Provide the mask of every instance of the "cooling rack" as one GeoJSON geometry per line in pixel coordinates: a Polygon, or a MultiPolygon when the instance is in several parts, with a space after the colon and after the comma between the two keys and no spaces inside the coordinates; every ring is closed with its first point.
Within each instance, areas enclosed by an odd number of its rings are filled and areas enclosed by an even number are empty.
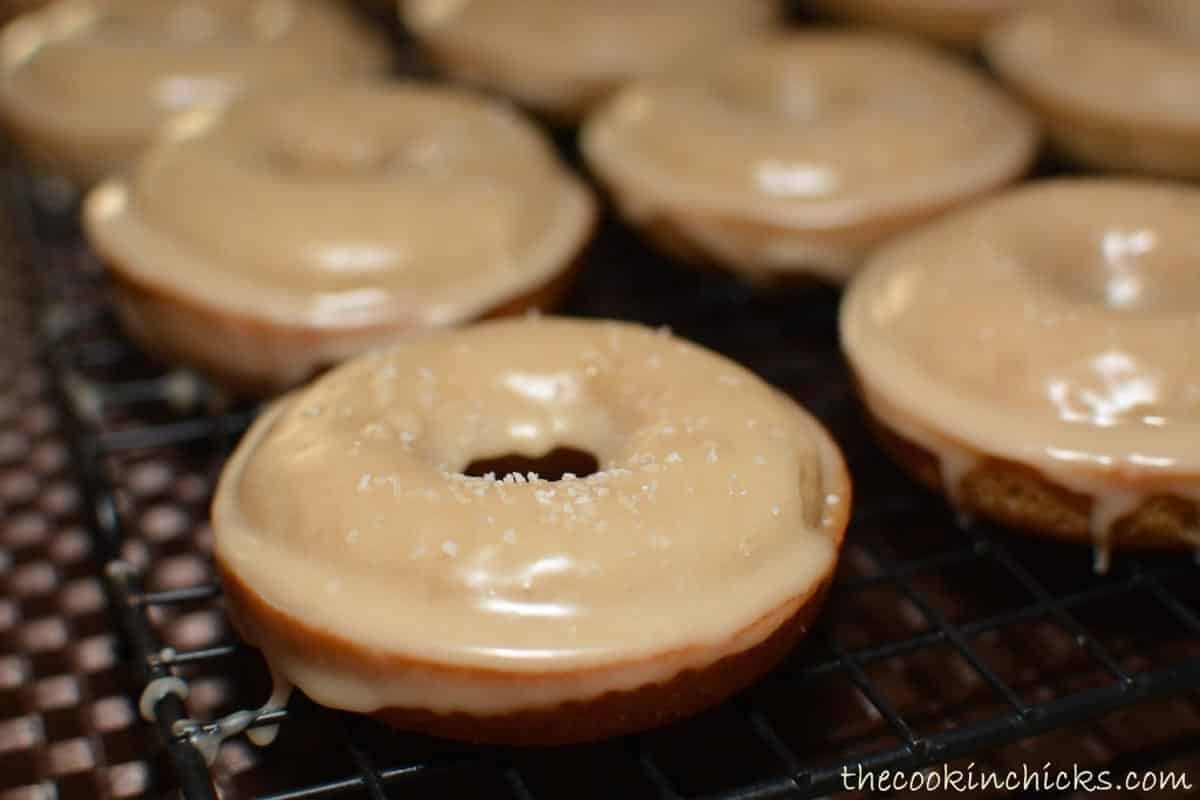
{"type": "Polygon", "coordinates": [[[818,286],[760,295],[720,276],[695,273],[657,257],[614,221],[604,223],[566,310],[577,315],[629,318],[671,329],[737,359],[801,401],[830,428],[846,453],[856,484],[856,503],[843,558],[826,612],[809,640],[767,678],[715,710],[662,730],[593,745],[531,750],[469,747],[395,732],[364,718],[333,712],[297,697],[286,710],[258,714],[253,726],[279,725],[279,741],[262,750],[237,737],[225,742],[210,765],[201,751],[227,714],[261,705],[270,690],[263,662],[228,629],[212,567],[206,505],[222,462],[255,410],[230,406],[196,380],[155,367],[123,340],[111,316],[102,272],[77,237],[72,211],[50,212],[21,179],[10,178],[6,193],[13,209],[38,209],[22,218],[21,239],[30,296],[41,312],[35,330],[57,397],[86,523],[104,572],[104,585],[141,688],[161,678],[178,677],[191,687],[188,699],[166,692],[150,709],[174,779],[186,798],[255,797],[270,800],[336,797],[542,797],[753,798],[822,796],[844,789],[843,770],[915,769],[949,761],[1001,768],[1022,758],[1013,743],[1132,707],[1169,702],[1194,722],[1170,729],[1194,745],[1200,729],[1193,693],[1200,685],[1200,570],[1189,555],[1120,556],[1108,576],[1093,575],[1089,555],[1076,548],[1019,538],[985,524],[960,524],[940,500],[921,491],[882,458],[866,435],[836,343],[836,292],[818,286]]]}

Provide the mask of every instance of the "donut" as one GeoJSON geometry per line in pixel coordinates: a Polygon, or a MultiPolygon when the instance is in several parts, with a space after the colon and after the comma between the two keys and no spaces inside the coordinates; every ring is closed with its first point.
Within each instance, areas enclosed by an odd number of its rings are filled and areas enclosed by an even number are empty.
{"type": "Polygon", "coordinates": [[[468,82],[498,90],[560,121],[574,121],[623,82],[655,71],[694,52],[705,53],[769,28],[780,16],[780,0],[610,0],[601,4],[588,0],[465,0],[401,0],[403,23],[449,74],[468,82]]]}
{"type": "Polygon", "coordinates": [[[768,671],[810,627],[830,583],[849,513],[850,485],[839,450],[818,422],[785,396],[736,364],[667,333],[628,323],[528,316],[429,333],[356,358],[273,404],[252,426],[224,468],[212,506],[216,559],[235,629],[263,653],[277,681],[291,683],[321,705],[375,716],[403,729],[476,742],[545,745],[597,739],[664,724],[718,702],[768,671]]]}
{"type": "Polygon", "coordinates": [[[250,88],[312,83],[381,72],[391,60],[384,43],[359,26],[344,8],[319,0],[57,0],[10,23],[0,35],[0,116],[25,156],[44,170],[84,187],[133,161],[168,116],[190,108],[219,105],[250,88]]]}
{"type": "Polygon", "coordinates": [[[566,289],[595,218],[595,203],[589,190],[562,167],[544,136],[509,106],[461,91],[399,83],[391,85],[348,85],[244,97],[223,111],[197,110],[175,119],[128,177],[111,177],[89,193],[84,204],[84,232],[113,277],[116,310],[130,337],[153,354],[190,367],[239,392],[265,395],[299,382],[324,367],[405,333],[553,304],[566,289]]]}
{"type": "Polygon", "coordinates": [[[1112,548],[1200,547],[1200,449],[1200,372],[1191,342],[1200,341],[1200,279],[1194,221],[1200,217],[1200,190],[1147,180],[1078,178],[1033,183],[950,217],[892,243],[875,255],[845,293],[840,317],[843,348],[857,378],[865,408],[889,452],[920,481],[945,492],[956,506],[1023,530],[1071,541],[1093,542],[1098,571],[1106,569],[1112,548]]]}
{"type": "Polygon", "coordinates": [[[870,250],[889,237],[1015,179],[1026,170],[1036,151],[1037,132],[1030,116],[974,72],[920,44],[884,35],[853,33],[803,33],[766,38],[727,49],[691,70],[631,83],[586,121],[580,141],[588,164],[609,189],[622,213],[667,249],[692,260],[717,263],[756,283],[804,273],[842,282],[870,250]]]}
{"type": "Polygon", "coordinates": [[[1167,177],[1200,178],[1200,109],[1194,101],[1200,93],[1200,4],[1168,0],[1055,0],[1034,4],[997,27],[986,37],[984,53],[996,72],[1020,92],[1041,117],[1053,142],[1067,157],[1089,167],[1167,177]]]}
{"type": "Polygon", "coordinates": [[[971,48],[975,47],[989,26],[1029,0],[811,0],[811,4],[822,12],[844,19],[923,36],[948,45],[971,48]]]}

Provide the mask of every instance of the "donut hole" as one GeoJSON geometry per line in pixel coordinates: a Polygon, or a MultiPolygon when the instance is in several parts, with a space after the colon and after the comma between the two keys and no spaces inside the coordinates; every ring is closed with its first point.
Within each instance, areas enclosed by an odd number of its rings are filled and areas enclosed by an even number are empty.
{"type": "Polygon", "coordinates": [[[288,176],[301,179],[324,178],[359,178],[367,176],[437,174],[443,172],[456,156],[453,146],[424,131],[413,131],[391,136],[366,135],[367,126],[358,125],[354,120],[352,108],[347,110],[350,124],[315,127],[287,110],[274,120],[262,143],[269,163],[288,176]]]}
{"type": "Polygon", "coordinates": [[[394,155],[374,141],[357,133],[309,128],[294,128],[278,136],[270,146],[274,161],[282,170],[299,177],[327,177],[354,176],[376,172],[385,168],[394,155]]]}
{"type": "Polygon", "coordinates": [[[1078,300],[1117,311],[1139,314],[1157,314],[1193,311],[1200,306],[1200,275],[1192,266],[1194,260],[1164,244],[1153,229],[1110,229],[1063,252],[1047,253],[1037,260],[1043,265],[1040,270],[1058,290],[1078,300]]]}
{"type": "Polygon", "coordinates": [[[828,80],[820,81],[817,72],[800,66],[786,69],[771,64],[768,77],[765,81],[759,69],[731,69],[715,76],[709,88],[721,101],[740,112],[767,118],[774,122],[810,124],[838,110],[853,107],[864,102],[863,94],[850,85],[832,86],[828,80]]]}
{"type": "Polygon", "coordinates": [[[483,477],[490,474],[499,480],[510,474],[525,476],[534,472],[539,478],[549,481],[560,481],[566,474],[580,479],[598,472],[600,467],[599,460],[594,453],[571,446],[559,446],[539,456],[530,456],[514,452],[473,460],[461,470],[462,474],[472,477],[483,477]]]}
{"type": "Polygon", "coordinates": [[[941,101],[907,89],[910,77],[899,78],[877,63],[886,64],[911,62],[912,80],[921,80],[930,70],[922,53],[914,55],[888,38],[875,40],[855,34],[840,40],[816,38],[805,40],[800,44],[785,39],[760,44],[723,58],[721,65],[707,79],[708,90],[738,112],[762,118],[774,123],[801,127],[836,119],[854,118],[875,113],[877,109],[888,107],[901,111],[926,112],[941,101]]]}

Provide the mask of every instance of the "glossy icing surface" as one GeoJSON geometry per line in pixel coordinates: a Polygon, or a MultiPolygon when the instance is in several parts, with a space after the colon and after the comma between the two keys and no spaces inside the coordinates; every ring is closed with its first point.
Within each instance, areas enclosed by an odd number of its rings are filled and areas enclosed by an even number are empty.
{"type": "MultiPolygon", "coordinates": [[[[748,631],[761,640],[782,620],[751,627],[803,600],[831,571],[848,512],[849,490],[839,452],[818,424],[795,404],[737,365],[689,343],[632,324],[533,318],[489,323],[424,337],[355,360],[274,405],[249,432],[222,475],[214,505],[217,558],[282,612],[371,649],[431,663],[521,673],[571,676],[571,691],[600,694],[622,678],[598,668],[627,665],[626,681],[664,680],[690,666],[705,666],[748,631]],[[459,471],[475,460],[515,452],[534,458],[563,445],[590,451],[600,464],[597,473],[553,482],[530,476],[467,477],[459,471]]],[[[418,669],[406,680],[366,682],[263,645],[276,671],[322,701],[359,709],[404,702],[457,709],[561,701],[564,683],[547,680],[543,688],[497,685],[471,695],[470,674],[459,675],[460,697],[436,694],[418,669]]]]}
{"type": "Polygon", "coordinates": [[[802,229],[823,229],[855,225],[876,217],[946,202],[1007,180],[1031,159],[1037,133],[1030,117],[983,78],[930,49],[906,40],[874,34],[814,33],[779,36],[733,47],[690,70],[630,84],[588,121],[582,141],[590,162],[605,178],[636,191],[646,215],[665,207],[736,216],[802,229]]]}
{"type": "Polygon", "coordinates": [[[201,110],[178,118],[128,179],[112,179],[91,192],[84,218],[91,241],[113,266],[137,282],[255,318],[307,326],[337,326],[408,322],[415,326],[448,324],[483,313],[502,301],[542,286],[569,263],[590,232],[595,208],[589,191],[563,168],[538,131],[507,106],[463,91],[400,84],[345,86],[247,98],[220,114],[201,110]]]}
{"type": "Polygon", "coordinates": [[[1119,119],[1136,118],[1150,125],[1200,126],[1200,106],[1194,100],[1200,93],[1200,4],[1170,0],[1053,0],[1031,4],[988,36],[986,54],[1002,73],[1050,98],[1095,109],[1119,119]]]}
{"type": "Polygon", "coordinates": [[[1102,539],[1113,521],[1156,493],[1200,499],[1200,354],[1186,343],[1200,341],[1200,276],[1194,226],[1200,215],[1200,191],[1167,183],[1077,179],[1042,182],[1008,193],[895,242],[876,255],[852,285],[842,307],[843,346],[861,380],[869,406],[882,420],[940,457],[949,494],[980,453],[1033,466],[1055,482],[1095,498],[1092,529],[1102,539]]]}
{"type": "Polygon", "coordinates": [[[472,78],[495,85],[536,102],[554,104],[575,102],[569,93],[592,94],[632,77],[647,74],[691,53],[705,52],[765,29],[779,16],[778,0],[611,0],[601,3],[583,0],[405,0],[401,6],[406,25],[419,37],[464,55],[465,63],[481,59],[486,65],[473,70],[472,78]]]}
{"type": "Polygon", "coordinates": [[[382,70],[390,60],[383,43],[357,26],[343,8],[318,0],[61,0],[8,25],[0,38],[0,109],[17,124],[65,141],[63,157],[109,162],[131,157],[169,116],[192,107],[220,105],[251,88],[328,80],[382,70]]]}

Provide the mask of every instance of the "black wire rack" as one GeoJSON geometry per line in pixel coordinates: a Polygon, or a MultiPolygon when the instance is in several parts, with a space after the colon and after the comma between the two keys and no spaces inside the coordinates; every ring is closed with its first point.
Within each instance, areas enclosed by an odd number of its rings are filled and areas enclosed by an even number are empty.
{"type": "Polygon", "coordinates": [[[654,256],[616,223],[608,222],[587,256],[583,277],[566,310],[579,315],[623,317],[663,325],[741,361],[800,400],[827,424],[845,451],[856,481],[856,504],[839,573],[826,612],[816,630],[781,668],[718,709],[662,730],[588,746],[534,750],[471,747],[393,732],[364,718],[323,709],[300,698],[285,709],[258,714],[254,726],[281,725],[280,742],[260,751],[238,740],[225,743],[211,767],[195,745],[225,712],[262,703],[267,685],[262,663],[228,630],[208,554],[206,503],[222,461],[253,417],[253,408],[226,407],[222,398],[187,376],[161,371],[121,338],[107,302],[103,272],[83,246],[70,211],[52,213],[24,179],[12,178],[8,193],[16,209],[30,209],[24,252],[42,310],[40,334],[71,437],[77,475],[111,603],[142,685],[174,675],[194,687],[190,700],[168,692],[154,706],[154,721],[179,787],[188,800],[250,796],[271,800],[352,796],[388,796],[756,798],[821,796],[845,789],[843,771],[912,770],[965,758],[1001,769],[1006,745],[1165,696],[1189,698],[1200,686],[1200,569],[1188,554],[1119,555],[1109,575],[1093,575],[1089,554],[1079,548],[1023,539],[985,524],[959,524],[942,501],[923,492],[883,460],[865,434],[836,345],[836,292],[812,287],[763,296],[722,277],[693,273],[654,256]]]}

